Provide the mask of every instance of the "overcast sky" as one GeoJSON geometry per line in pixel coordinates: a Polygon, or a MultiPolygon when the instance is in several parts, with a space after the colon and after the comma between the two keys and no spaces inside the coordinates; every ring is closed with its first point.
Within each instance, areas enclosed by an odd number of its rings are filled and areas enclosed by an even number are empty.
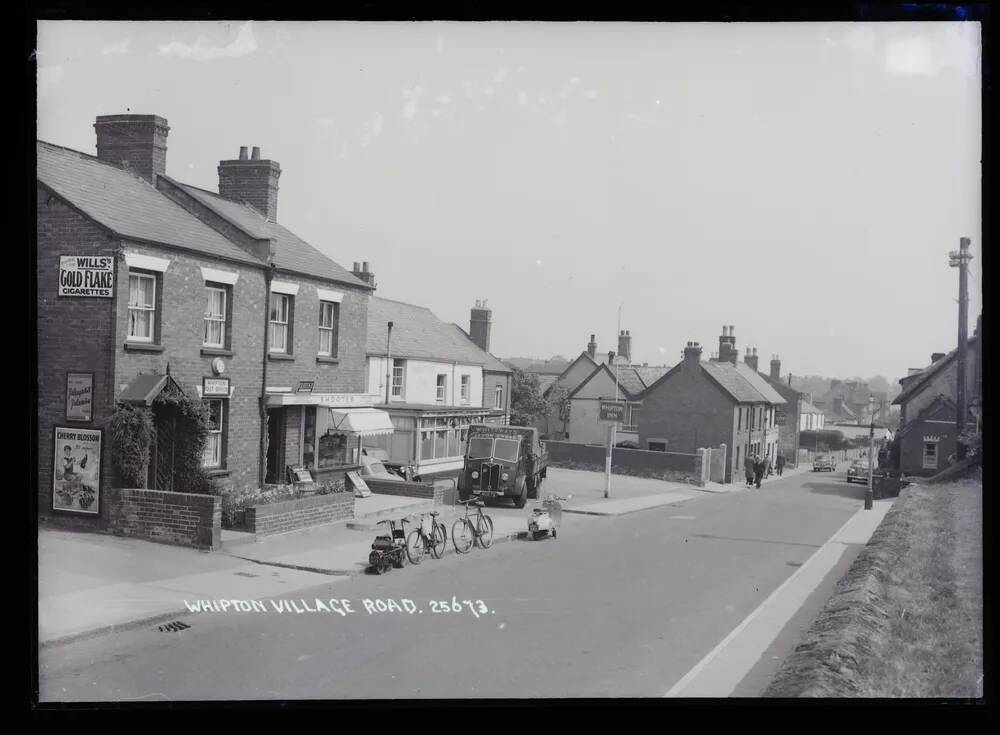
{"type": "Polygon", "coordinates": [[[617,310],[633,337],[633,361],[675,365],[687,340],[716,351],[721,325],[734,325],[738,350],[756,346],[763,364],[776,352],[786,373],[898,377],[956,345],[957,271],[948,267],[947,253],[966,235],[972,239],[970,335],[981,305],[981,124],[978,23],[691,24],[43,22],[38,33],[38,138],[94,154],[94,117],[130,111],[169,119],[167,174],[195,185],[217,191],[217,163],[254,144],[281,166],[278,220],[341,264],[370,260],[383,297],[425,305],[445,320],[467,326],[474,300],[486,297],[494,319],[492,352],[500,357],[578,355],[594,332],[601,352],[617,348],[617,310]]]}

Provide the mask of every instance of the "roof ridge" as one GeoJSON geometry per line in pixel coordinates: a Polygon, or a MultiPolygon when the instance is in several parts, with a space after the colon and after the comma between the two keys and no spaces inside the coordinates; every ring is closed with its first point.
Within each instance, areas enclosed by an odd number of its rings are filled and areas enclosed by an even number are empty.
{"type": "Polygon", "coordinates": [[[400,304],[405,306],[409,306],[414,308],[421,309],[430,313],[437,318],[429,307],[424,306],[387,298],[373,295],[371,298],[386,302],[400,304]]]}

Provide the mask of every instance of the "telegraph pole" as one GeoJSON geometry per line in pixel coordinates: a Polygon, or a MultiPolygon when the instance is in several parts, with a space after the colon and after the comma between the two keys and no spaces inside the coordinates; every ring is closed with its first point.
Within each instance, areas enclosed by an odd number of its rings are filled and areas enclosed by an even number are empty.
{"type": "MultiPolygon", "coordinates": [[[[972,257],[968,251],[970,244],[970,239],[963,236],[960,240],[960,250],[949,252],[949,266],[959,269],[959,299],[956,398],[957,407],[956,432],[959,437],[965,432],[967,411],[966,379],[967,329],[968,295],[968,264],[972,257]]],[[[956,457],[960,460],[965,458],[965,448],[959,439],[957,443],[956,457]]]]}

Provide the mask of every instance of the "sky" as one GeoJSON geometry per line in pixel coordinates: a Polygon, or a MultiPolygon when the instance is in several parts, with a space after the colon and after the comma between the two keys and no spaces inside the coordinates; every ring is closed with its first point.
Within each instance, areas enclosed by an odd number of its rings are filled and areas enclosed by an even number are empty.
{"type": "Polygon", "coordinates": [[[468,327],[470,309],[482,298],[493,312],[491,352],[500,357],[576,356],[595,333],[599,351],[617,350],[618,326],[631,332],[633,362],[676,365],[687,341],[701,342],[706,360],[717,347],[722,325],[733,325],[738,351],[756,346],[763,365],[779,354],[783,373],[896,378],[956,345],[958,272],[948,266],[948,252],[971,237],[969,334],[981,309],[981,71],[979,23],[612,23],[102,22],[48,21],[38,24],[38,139],[95,154],[94,117],[104,114],[157,114],[169,120],[167,174],[216,192],[218,160],[237,158],[240,146],[261,146],[261,157],[281,163],[278,221],[344,266],[367,260],[378,281],[377,295],[426,306],[440,318],[468,327]]]}

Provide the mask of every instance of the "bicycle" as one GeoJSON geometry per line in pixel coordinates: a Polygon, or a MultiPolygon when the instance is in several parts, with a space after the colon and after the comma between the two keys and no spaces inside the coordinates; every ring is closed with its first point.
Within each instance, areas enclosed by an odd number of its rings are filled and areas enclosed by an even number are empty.
{"type": "MultiPolygon", "coordinates": [[[[447,537],[444,524],[437,520],[438,512],[430,510],[429,514],[421,514],[416,529],[410,532],[406,539],[406,556],[412,564],[419,564],[422,560],[424,553],[428,550],[435,559],[441,559],[445,551],[447,537]]],[[[412,524],[414,515],[407,518],[412,524]]]]}
{"type": "Polygon", "coordinates": [[[489,548],[493,540],[493,523],[490,517],[481,512],[484,505],[482,501],[476,498],[464,499],[457,502],[465,506],[465,516],[456,520],[452,529],[452,539],[457,553],[466,553],[470,550],[474,543],[478,543],[483,549],[489,548]],[[475,521],[469,517],[469,510],[472,506],[476,507],[475,521]]]}

